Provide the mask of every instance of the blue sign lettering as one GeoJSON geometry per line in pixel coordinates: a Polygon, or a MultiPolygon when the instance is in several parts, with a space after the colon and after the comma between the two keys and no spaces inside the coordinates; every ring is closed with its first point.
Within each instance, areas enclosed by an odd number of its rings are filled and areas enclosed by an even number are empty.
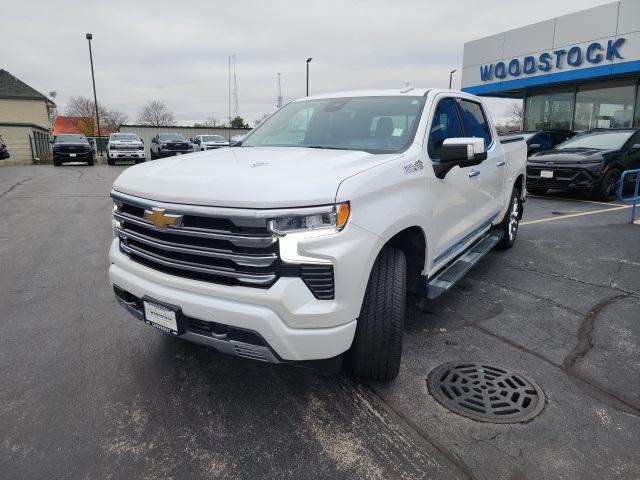
{"type": "Polygon", "coordinates": [[[567,63],[572,66],[577,66],[581,65],[583,61],[582,56],[582,51],[580,47],[574,46],[568,51],[567,58],[567,63]]]}
{"type": "Polygon", "coordinates": [[[526,56],[522,58],[514,58],[507,61],[500,61],[493,64],[480,65],[480,77],[482,82],[491,81],[495,78],[504,79],[509,76],[514,77],[533,74],[538,71],[548,72],[554,69],[562,69],[567,66],[572,67],[580,67],[585,61],[591,64],[598,64],[605,60],[624,59],[619,50],[627,39],[621,37],[607,42],[606,49],[601,42],[593,42],[586,47],[574,46],[541,53],[537,58],[533,56],[526,56]]]}
{"type": "Polygon", "coordinates": [[[593,55],[594,51],[602,51],[602,45],[598,42],[594,42],[587,47],[586,58],[587,62],[592,63],[601,63],[603,55],[600,53],[593,55]]]}
{"type": "Polygon", "coordinates": [[[539,62],[538,69],[542,71],[548,71],[552,69],[551,60],[552,59],[551,54],[550,54],[546,52],[542,54],[541,54],[539,58],[539,62]]]}
{"type": "Polygon", "coordinates": [[[625,38],[619,38],[614,41],[609,39],[607,47],[606,56],[607,60],[612,60],[615,58],[622,59],[623,57],[619,54],[618,48],[625,42],[625,38]]]}
{"type": "Polygon", "coordinates": [[[519,76],[521,72],[520,67],[520,63],[518,59],[513,59],[509,62],[508,71],[511,76],[519,76]]]}

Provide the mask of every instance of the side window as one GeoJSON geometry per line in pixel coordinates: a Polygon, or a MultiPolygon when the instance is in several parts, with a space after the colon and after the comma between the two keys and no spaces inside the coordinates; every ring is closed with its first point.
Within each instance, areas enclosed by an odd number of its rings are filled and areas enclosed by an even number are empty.
{"type": "Polygon", "coordinates": [[[485,146],[488,147],[491,142],[491,133],[490,128],[480,104],[466,100],[461,100],[460,103],[462,118],[466,137],[485,138],[485,146]]]}
{"type": "Polygon", "coordinates": [[[440,101],[436,107],[430,130],[428,145],[428,152],[431,159],[434,160],[439,159],[443,143],[445,139],[450,138],[463,137],[463,133],[460,122],[455,101],[449,97],[440,101]]]}

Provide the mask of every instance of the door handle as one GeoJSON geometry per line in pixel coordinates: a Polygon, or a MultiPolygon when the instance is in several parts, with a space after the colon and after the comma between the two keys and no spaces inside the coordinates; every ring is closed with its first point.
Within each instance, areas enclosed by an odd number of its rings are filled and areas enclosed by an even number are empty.
{"type": "Polygon", "coordinates": [[[481,172],[478,170],[474,169],[470,171],[468,175],[470,177],[474,177],[479,176],[481,172]]]}
{"type": "Polygon", "coordinates": [[[507,163],[503,160],[501,160],[496,163],[496,165],[499,167],[501,167],[505,165],[507,163]]]}

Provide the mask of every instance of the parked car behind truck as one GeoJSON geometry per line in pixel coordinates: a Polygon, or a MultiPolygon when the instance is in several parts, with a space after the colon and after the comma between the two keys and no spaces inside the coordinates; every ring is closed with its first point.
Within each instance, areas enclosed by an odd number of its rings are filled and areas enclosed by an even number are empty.
{"type": "Polygon", "coordinates": [[[589,196],[606,201],[615,200],[620,179],[623,171],[640,168],[640,129],[624,128],[626,129],[595,129],[576,136],[552,149],[537,153],[529,157],[527,171],[527,190],[533,194],[544,194],[550,189],[573,190],[581,191],[589,196]]]}
{"type": "Polygon", "coordinates": [[[229,142],[221,135],[199,135],[190,140],[193,142],[193,151],[200,151],[211,150],[224,147],[229,146],[229,142]]]}
{"type": "Polygon", "coordinates": [[[135,133],[112,133],[110,136],[107,147],[107,163],[110,165],[114,165],[120,161],[133,161],[136,163],[140,163],[145,161],[145,154],[144,143],[135,133]]]}
{"type": "Polygon", "coordinates": [[[160,133],[151,139],[150,154],[152,160],[162,158],[190,153],[193,151],[193,146],[191,142],[186,139],[183,135],[175,133],[160,133]]]}
{"type": "Polygon", "coordinates": [[[60,166],[64,163],[72,163],[83,162],[90,166],[94,165],[94,151],[86,136],[81,134],[63,134],[55,136],[52,143],[52,150],[54,166],[60,166]]]}
{"type": "Polygon", "coordinates": [[[226,353],[267,362],[310,365],[337,364],[344,359],[355,376],[388,382],[398,374],[401,359],[405,301],[408,290],[434,300],[446,292],[493,247],[510,248],[515,242],[524,199],[526,143],[516,137],[502,143],[480,97],[443,89],[404,89],[320,95],[290,102],[249,134],[237,148],[216,150],[196,156],[134,166],[123,172],[114,184],[114,239],[110,252],[110,279],[119,302],[134,316],[168,334],[210,346],[226,353]]]}

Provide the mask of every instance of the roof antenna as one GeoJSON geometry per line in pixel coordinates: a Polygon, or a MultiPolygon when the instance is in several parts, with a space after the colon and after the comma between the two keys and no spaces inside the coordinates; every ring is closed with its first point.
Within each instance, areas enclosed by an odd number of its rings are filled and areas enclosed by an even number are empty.
{"type": "Polygon", "coordinates": [[[400,90],[400,93],[406,93],[414,89],[414,88],[410,83],[409,81],[405,81],[403,84],[403,85],[400,90]]]}

